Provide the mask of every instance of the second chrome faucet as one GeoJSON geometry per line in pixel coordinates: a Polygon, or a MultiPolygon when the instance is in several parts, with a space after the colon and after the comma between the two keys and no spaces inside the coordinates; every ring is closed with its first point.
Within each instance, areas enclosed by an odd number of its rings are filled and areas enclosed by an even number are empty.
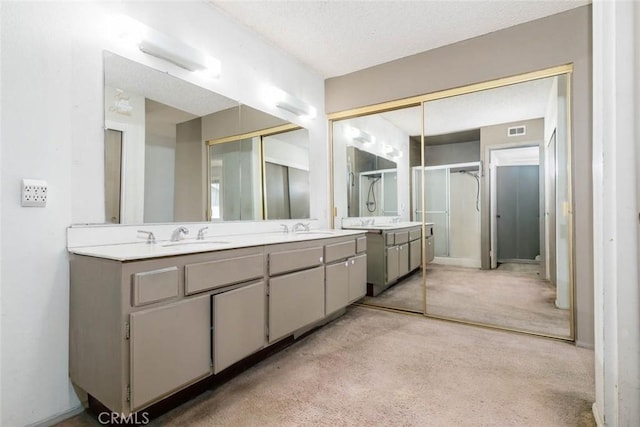
{"type": "Polygon", "coordinates": [[[185,235],[189,234],[189,230],[185,227],[182,226],[177,228],[172,232],[170,240],[171,242],[175,242],[180,241],[184,234],[185,235]]]}

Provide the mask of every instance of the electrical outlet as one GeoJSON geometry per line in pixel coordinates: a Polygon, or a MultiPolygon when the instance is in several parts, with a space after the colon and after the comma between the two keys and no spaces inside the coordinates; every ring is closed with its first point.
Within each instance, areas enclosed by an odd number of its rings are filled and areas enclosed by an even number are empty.
{"type": "Polygon", "coordinates": [[[22,206],[27,207],[45,207],[46,205],[48,193],[47,182],[42,180],[26,179],[22,179],[22,206]]]}

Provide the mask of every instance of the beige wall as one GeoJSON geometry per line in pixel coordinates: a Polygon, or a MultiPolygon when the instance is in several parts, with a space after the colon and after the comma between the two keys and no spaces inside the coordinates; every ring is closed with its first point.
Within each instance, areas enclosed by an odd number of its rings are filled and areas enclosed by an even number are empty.
{"type": "Polygon", "coordinates": [[[569,63],[574,65],[573,82],[573,167],[575,219],[575,273],[576,281],[575,304],[577,344],[589,347],[593,347],[593,257],[591,149],[592,94],[591,83],[591,6],[585,6],[559,14],[401,59],[343,76],[329,79],[325,83],[325,103],[327,112],[335,112],[505,77],[569,63]]]}
{"type": "Polygon", "coordinates": [[[201,119],[197,118],[177,125],[176,132],[175,171],[175,193],[174,197],[175,203],[174,207],[175,221],[179,222],[192,221],[205,221],[206,203],[203,186],[206,181],[206,171],[203,166],[204,150],[204,145],[202,141],[201,119]]]}

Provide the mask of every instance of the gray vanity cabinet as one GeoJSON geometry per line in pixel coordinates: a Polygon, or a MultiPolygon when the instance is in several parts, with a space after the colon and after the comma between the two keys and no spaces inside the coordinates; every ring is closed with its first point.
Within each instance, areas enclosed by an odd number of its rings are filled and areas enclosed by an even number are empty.
{"type": "Polygon", "coordinates": [[[69,374],[74,385],[112,411],[126,415],[143,409],[206,377],[217,374],[278,340],[320,325],[330,318],[327,314],[339,315],[338,310],[364,295],[366,276],[366,242],[361,234],[318,239],[297,241],[147,259],[119,260],[83,254],[72,254],[70,258],[70,325],[69,374]],[[325,299],[332,309],[325,311],[325,299]],[[333,264],[327,268],[325,258],[333,264]],[[325,270],[330,281],[325,281],[325,270]]]}
{"type": "Polygon", "coordinates": [[[130,403],[132,411],[136,411],[172,391],[178,389],[210,374],[210,340],[209,336],[210,308],[209,296],[202,296],[169,305],[136,312],[130,315],[130,403]]]}
{"type": "Polygon", "coordinates": [[[323,318],[325,313],[325,291],[324,287],[325,277],[324,265],[314,268],[270,278],[269,285],[269,344],[289,335],[299,329],[323,318]]]}
{"type": "Polygon", "coordinates": [[[420,267],[421,263],[421,257],[422,253],[421,248],[421,240],[419,239],[410,242],[409,247],[409,252],[410,256],[409,263],[409,269],[412,271],[420,267]]]}
{"type": "Polygon", "coordinates": [[[328,315],[340,309],[341,309],[365,296],[366,292],[366,266],[367,254],[360,254],[339,262],[326,266],[326,303],[325,314],[328,315]]]}
{"type": "Polygon", "coordinates": [[[404,243],[398,246],[398,276],[403,277],[409,273],[409,243],[404,243]]]}
{"type": "MultiPolygon", "coordinates": [[[[385,260],[373,268],[378,273],[375,275],[369,275],[371,284],[374,280],[383,286],[396,282],[399,276],[399,246],[390,246],[385,249],[385,260]],[[384,271],[379,267],[386,265],[386,271],[384,271]]],[[[377,296],[377,293],[373,294],[377,296]]]]}
{"type": "Polygon", "coordinates": [[[266,340],[266,286],[264,280],[212,296],[213,324],[213,359],[214,373],[218,373],[230,366],[264,347],[266,340]]]}

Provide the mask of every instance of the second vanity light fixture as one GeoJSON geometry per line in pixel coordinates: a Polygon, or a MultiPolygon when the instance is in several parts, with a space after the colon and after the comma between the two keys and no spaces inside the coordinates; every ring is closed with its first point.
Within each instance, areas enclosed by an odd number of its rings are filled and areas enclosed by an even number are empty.
{"type": "Polygon", "coordinates": [[[375,137],[370,134],[357,128],[353,127],[348,127],[346,130],[346,137],[359,142],[365,145],[372,145],[375,141],[375,137]]]}
{"type": "Polygon", "coordinates": [[[220,61],[204,52],[147,26],[127,16],[121,16],[116,19],[115,27],[118,38],[125,39],[136,45],[144,53],[163,59],[172,63],[191,72],[202,71],[215,78],[219,78],[221,73],[221,65],[220,61]]]}
{"type": "Polygon", "coordinates": [[[292,113],[304,119],[311,119],[315,117],[317,113],[316,109],[312,106],[288,93],[274,86],[270,86],[268,89],[268,96],[273,104],[277,107],[292,113]]]}

